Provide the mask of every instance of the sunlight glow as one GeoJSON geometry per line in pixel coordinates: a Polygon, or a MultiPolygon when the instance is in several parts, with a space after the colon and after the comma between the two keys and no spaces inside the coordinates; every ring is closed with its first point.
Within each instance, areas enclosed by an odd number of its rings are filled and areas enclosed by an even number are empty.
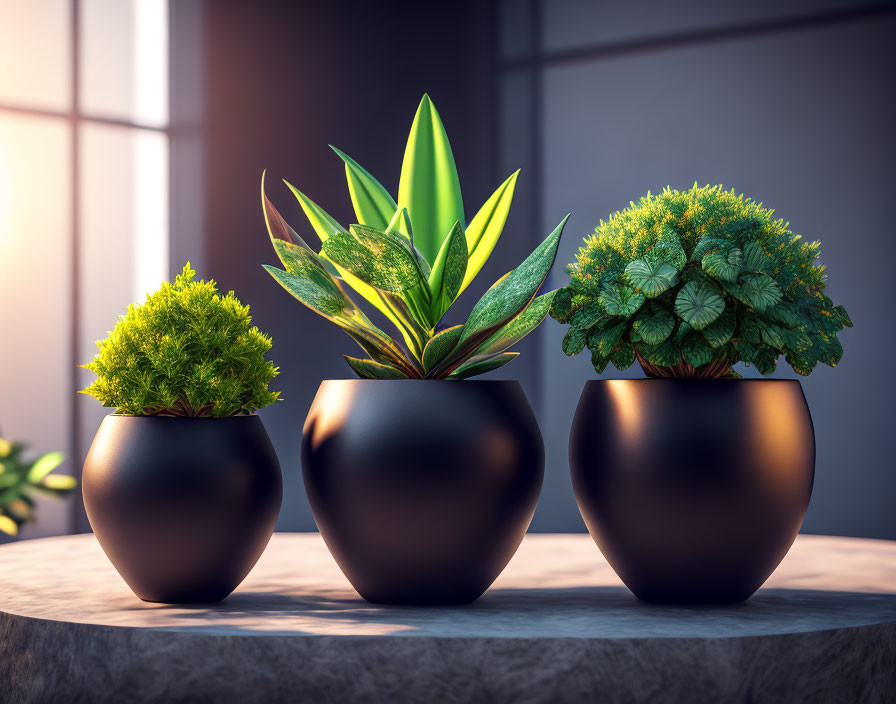
{"type": "Polygon", "coordinates": [[[3,144],[0,144],[0,243],[6,239],[5,234],[9,226],[9,207],[11,195],[11,181],[8,169],[8,158],[5,152],[3,144]]]}

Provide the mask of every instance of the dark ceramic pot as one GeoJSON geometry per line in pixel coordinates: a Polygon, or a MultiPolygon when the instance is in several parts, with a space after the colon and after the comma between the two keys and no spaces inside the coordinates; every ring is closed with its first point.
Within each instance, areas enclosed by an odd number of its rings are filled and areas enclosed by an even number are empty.
{"type": "Polygon", "coordinates": [[[138,597],[146,601],[172,603],[202,603],[223,600],[243,580],[263,552],[273,531],[281,507],[282,483],[279,462],[259,416],[219,418],[145,417],[109,415],[104,419],[91,446],[84,465],[82,488],[87,515],[98,541],[114,566],[138,597]]]}
{"type": "Polygon", "coordinates": [[[595,542],[628,588],[642,600],[660,603],[707,604],[738,602],[749,598],[771,574],[793,544],[808,506],[814,477],[815,442],[811,418],[799,382],[790,380],[643,379],[587,381],[574,418],[569,450],[572,479],[580,511],[595,542]]]}
{"type": "Polygon", "coordinates": [[[515,553],[532,518],[543,479],[544,455],[542,438],[530,406],[517,381],[329,380],[322,382],[307,417],[303,431],[302,452],[305,487],[317,525],[334,558],[359,594],[372,602],[417,605],[447,605],[473,602],[489,587],[515,553]]]}

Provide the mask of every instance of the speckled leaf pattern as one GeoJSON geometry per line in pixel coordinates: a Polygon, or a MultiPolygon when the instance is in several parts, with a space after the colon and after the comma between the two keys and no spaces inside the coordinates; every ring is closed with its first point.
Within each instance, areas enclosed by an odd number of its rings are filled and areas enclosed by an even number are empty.
{"type": "Polygon", "coordinates": [[[632,288],[624,284],[608,284],[602,287],[598,300],[603,307],[606,313],[610,315],[631,316],[639,310],[646,300],[645,295],[637,292],[632,288]]]}
{"type": "Polygon", "coordinates": [[[502,232],[510,209],[519,173],[519,169],[504,181],[480,209],[470,222],[465,232],[469,257],[464,278],[461,287],[461,292],[469,285],[488,259],[502,232]]]}
{"type": "Polygon", "coordinates": [[[439,115],[429,96],[425,94],[419,105],[409,135],[402,165],[397,203],[408,210],[412,222],[416,246],[429,262],[434,262],[442,242],[456,222],[460,222],[462,228],[466,225],[459,181],[452,150],[439,115]]]}
{"type": "Polygon", "coordinates": [[[511,352],[506,352],[481,360],[468,362],[459,366],[453,373],[448,376],[448,379],[457,380],[468,378],[472,376],[478,375],[492,371],[506,364],[519,356],[519,353],[511,352]]]}
{"type": "Polygon", "coordinates": [[[463,327],[464,326],[458,325],[444,329],[433,336],[427,343],[424,349],[422,358],[424,370],[429,371],[445,358],[455,347],[460,337],[463,327]]]}
{"type": "Polygon", "coordinates": [[[338,316],[348,309],[352,309],[352,304],[333,277],[329,275],[313,254],[302,248],[288,243],[277,242],[276,249],[287,271],[283,271],[265,264],[264,268],[291,294],[311,309],[328,318],[338,316]]]}
{"type": "MultiPolygon", "coordinates": [[[[341,277],[351,288],[382,312],[401,334],[408,348],[420,352],[419,330],[410,316],[402,313],[402,308],[407,309],[402,301],[397,301],[387,293],[379,291],[355,276],[351,272],[327,259],[326,254],[322,253],[320,257],[323,264],[331,274],[341,277]]],[[[331,235],[345,231],[329,214],[304,194],[287,182],[285,182],[298,201],[321,242],[326,241],[331,235]]]]}
{"type": "Polygon", "coordinates": [[[375,360],[394,365],[408,370],[408,375],[413,375],[412,365],[385,333],[375,327],[344,293],[336,280],[332,278],[314,257],[318,256],[299,247],[281,244],[282,248],[289,250],[286,258],[294,273],[265,265],[265,269],[293,296],[312,310],[342,327],[375,360]]]}
{"type": "Polygon", "coordinates": [[[675,310],[677,314],[694,328],[699,330],[706,327],[720,316],[725,308],[724,300],[712,286],[698,281],[690,281],[678,293],[675,300],[675,310]]]}
{"type": "Polygon", "coordinates": [[[349,233],[336,233],[323,242],[323,251],[330,260],[343,267],[366,283],[377,288],[394,293],[401,293],[412,289],[424,282],[420,269],[405,238],[397,234],[385,232],[359,225],[352,225],[349,233]]]}
{"type": "Polygon", "coordinates": [[[397,208],[395,201],[385,188],[365,169],[353,159],[335,147],[331,146],[332,150],[344,161],[347,182],[354,211],[359,223],[381,230],[385,230],[397,208]]]}
{"type": "Polygon", "coordinates": [[[518,342],[535,329],[545,319],[556,294],[556,290],[536,297],[528,307],[489,338],[476,350],[476,355],[489,354],[489,355],[504,351],[518,342]]]}
{"type": "Polygon", "coordinates": [[[353,371],[362,379],[399,379],[406,378],[406,375],[396,368],[386,364],[383,364],[366,359],[359,359],[344,355],[344,358],[353,371]]]}
{"type": "Polygon", "coordinates": [[[587,336],[587,332],[581,329],[570,328],[565,334],[562,343],[562,349],[564,353],[569,356],[574,356],[580,353],[585,347],[587,336]]]}
{"type": "Polygon", "coordinates": [[[631,262],[627,265],[624,272],[627,280],[641,293],[649,297],[656,297],[676,284],[679,279],[678,271],[669,263],[648,257],[642,257],[631,262]]]}
{"type": "Polygon", "coordinates": [[[445,313],[460,293],[461,287],[466,271],[468,254],[465,235],[460,223],[456,222],[443,242],[435,261],[428,279],[428,284],[432,302],[433,318],[437,321],[445,313]]]}
{"type": "Polygon", "coordinates": [[[568,316],[568,322],[571,327],[587,330],[605,318],[606,314],[602,306],[596,301],[590,301],[577,309],[568,316]]]}
{"type": "Polygon", "coordinates": [[[461,342],[491,332],[504,325],[517,315],[532,301],[550,269],[554,261],[562,232],[569,217],[568,214],[554,230],[525,261],[484,294],[474,307],[464,327],[461,342]]]}

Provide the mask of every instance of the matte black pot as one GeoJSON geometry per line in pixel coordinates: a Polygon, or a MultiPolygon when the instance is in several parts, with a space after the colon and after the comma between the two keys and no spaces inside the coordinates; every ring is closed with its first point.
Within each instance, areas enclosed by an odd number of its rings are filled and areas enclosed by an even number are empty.
{"type": "Polygon", "coordinates": [[[569,451],[572,478],[580,511],[595,542],[628,588],[642,600],[661,603],[704,604],[739,602],[750,597],[776,568],[794,541],[808,506],[814,477],[815,442],[811,419],[799,381],[785,380],[643,379],[587,381],[572,426],[569,451]]]}
{"type": "Polygon", "coordinates": [[[303,431],[302,452],[305,487],[317,525],[334,558],[359,594],[373,602],[416,605],[444,605],[471,603],[489,587],[515,553],[532,518],[543,479],[544,453],[541,435],[531,409],[517,381],[329,380],[322,382],[307,417],[303,431]]]}
{"type": "Polygon", "coordinates": [[[87,515],[98,541],[116,569],[138,597],[146,601],[172,603],[202,603],[223,600],[243,580],[263,552],[273,532],[281,506],[282,482],[278,460],[259,416],[221,418],[144,417],[109,415],[104,419],[91,446],[84,465],[82,488],[87,515]]]}

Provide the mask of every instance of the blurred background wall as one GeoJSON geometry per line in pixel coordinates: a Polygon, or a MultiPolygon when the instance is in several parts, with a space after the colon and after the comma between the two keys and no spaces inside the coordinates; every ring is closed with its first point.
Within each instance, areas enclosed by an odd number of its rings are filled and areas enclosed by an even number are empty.
{"type": "MultiPolygon", "coordinates": [[[[460,317],[490,282],[518,263],[568,210],[573,212],[550,285],[564,284],[563,266],[598,220],[649,190],[718,182],[757,197],[809,239],[820,239],[833,299],[847,307],[857,327],[842,334],[845,356],[837,370],[820,367],[803,384],[814,418],[818,444],[817,483],[803,531],[896,539],[892,377],[886,371],[896,329],[890,310],[889,224],[896,181],[895,4],[836,0],[718,3],[707,0],[586,2],[574,0],[464,0],[448,3],[149,0],[0,0],[0,301],[7,342],[0,346],[0,429],[43,450],[66,449],[75,473],[105,410],[71,392],[90,379],[73,364],[84,362],[120,312],[187,260],[252,306],[256,323],[273,335],[284,401],[261,412],[280,455],[286,485],[280,530],[314,529],[302,486],[298,447],[302,421],[320,379],[349,376],[341,357],[354,343],[284,293],[259,266],[274,261],[259,207],[260,175],[267,168],[269,195],[301,234],[307,231],[299,209],[278,179],[289,179],[344,223],[352,221],[343,169],[327,144],[339,146],[395,190],[410,119],[423,92],[432,95],[452,141],[468,211],[476,208],[511,171],[523,169],[510,219],[492,260],[456,308],[460,317]]],[[[521,357],[494,375],[521,379],[539,418],[548,450],[545,483],[532,531],[584,531],[568,481],[567,432],[584,379],[595,377],[586,356],[568,359],[558,349],[563,330],[550,320],[520,345],[521,357]]],[[[25,537],[89,529],[77,496],[67,505],[45,503],[25,537]]],[[[782,360],[777,376],[793,377],[782,360]]]]}

